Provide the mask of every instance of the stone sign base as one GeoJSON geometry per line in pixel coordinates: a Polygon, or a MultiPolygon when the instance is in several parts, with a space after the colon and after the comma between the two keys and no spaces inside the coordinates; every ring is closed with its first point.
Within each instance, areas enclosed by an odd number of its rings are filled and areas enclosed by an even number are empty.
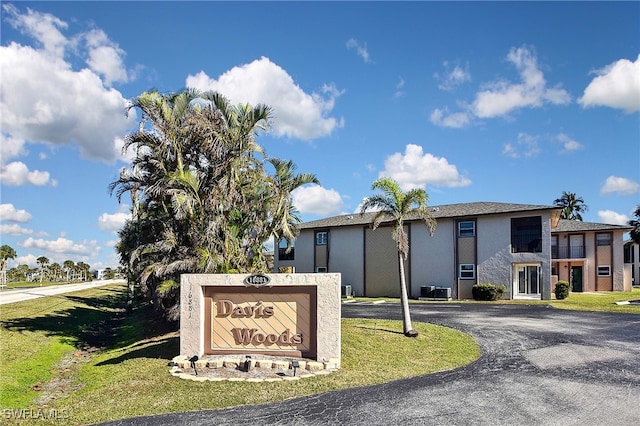
{"type": "Polygon", "coordinates": [[[323,375],[327,375],[339,368],[337,360],[330,362],[320,362],[308,359],[290,359],[257,355],[250,358],[231,355],[206,356],[192,363],[187,356],[176,356],[170,364],[170,374],[178,378],[196,381],[236,381],[259,382],[272,382],[303,379],[323,375]]]}

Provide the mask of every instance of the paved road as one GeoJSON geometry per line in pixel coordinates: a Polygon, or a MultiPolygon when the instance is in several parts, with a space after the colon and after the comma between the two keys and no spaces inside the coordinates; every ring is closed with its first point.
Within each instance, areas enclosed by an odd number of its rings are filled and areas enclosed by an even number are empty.
{"type": "MultiPolygon", "coordinates": [[[[601,425],[623,426],[640,424],[640,315],[628,315],[564,311],[540,306],[455,304],[412,305],[413,320],[449,326],[470,333],[482,347],[482,357],[472,364],[456,370],[369,387],[343,390],[271,404],[146,417],[113,422],[109,425],[270,425],[511,425],[578,425],[582,426],[601,425]]],[[[397,304],[369,305],[343,304],[343,316],[400,319],[400,309],[397,304]]]]}
{"type": "Polygon", "coordinates": [[[42,297],[78,291],[117,283],[124,283],[124,280],[97,280],[91,282],[60,285],[28,288],[8,289],[4,289],[0,290],[0,305],[14,303],[42,297]]]}

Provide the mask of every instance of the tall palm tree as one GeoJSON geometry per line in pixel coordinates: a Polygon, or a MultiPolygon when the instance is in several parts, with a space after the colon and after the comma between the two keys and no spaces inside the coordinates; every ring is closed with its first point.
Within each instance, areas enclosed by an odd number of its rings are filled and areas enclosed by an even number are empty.
{"type": "Polygon", "coordinates": [[[630,232],[630,237],[635,243],[640,244],[640,205],[638,205],[634,211],[634,215],[635,219],[629,220],[628,225],[634,227],[630,232]]]}
{"type": "Polygon", "coordinates": [[[10,259],[14,259],[17,255],[16,251],[11,247],[7,245],[2,245],[0,248],[0,285],[6,285],[6,271],[7,261],[10,259]]]}
{"type": "Polygon", "coordinates": [[[554,205],[563,209],[561,213],[561,218],[564,219],[581,221],[583,220],[581,213],[588,211],[588,206],[584,204],[583,198],[578,196],[574,193],[563,191],[561,197],[554,200],[554,205]]]}
{"type": "Polygon", "coordinates": [[[36,259],[36,260],[38,264],[40,267],[40,282],[42,283],[44,278],[45,272],[44,268],[48,265],[50,260],[46,257],[45,256],[41,256],[36,259]]]}
{"type": "Polygon", "coordinates": [[[67,275],[66,280],[69,281],[70,279],[70,275],[72,270],[74,269],[75,265],[74,261],[70,260],[65,260],[63,264],[64,270],[66,271],[67,275]]]}
{"type": "Polygon", "coordinates": [[[375,194],[365,200],[361,207],[361,214],[371,209],[376,209],[372,225],[373,230],[377,229],[382,222],[392,222],[392,237],[397,245],[399,265],[400,289],[403,318],[403,329],[405,336],[415,337],[419,334],[412,326],[409,308],[407,288],[405,275],[404,264],[409,252],[409,244],[408,237],[404,224],[405,220],[412,219],[424,220],[432,236],[436,226],[436,221],[427,210],[428,196],[425,190],[416,187],[404,193],[396,181],[388,177],[382,177],[372,183],[372,190],[380,190],[383,194],[375,194]]]}
{"type": "Polygon", "coordinates": [[[265,237],[273,237],[276,247],[280,240],[284,239],[289,247],[291,243],[298,233],[298,226],[301,221],[293,204],[292,193],[295,189],[307,184],[321,184],[315,174],[308,173],[296,174],[296,167],[293,161],[273,158],[268,160],[273,166],[275,170],[275,174],[269,179],[272,197],[270,201],[271,203],[269,210],[271,214],[270,223],[265,237]]]}

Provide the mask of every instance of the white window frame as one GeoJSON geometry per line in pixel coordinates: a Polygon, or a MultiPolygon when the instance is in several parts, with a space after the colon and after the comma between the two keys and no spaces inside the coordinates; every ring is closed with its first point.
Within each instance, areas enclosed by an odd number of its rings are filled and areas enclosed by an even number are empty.
{"type": "Polygon", "coordinates": [[[476,265],[474,264],[459,264],[458,271],[458,278],[461,279],[475,279],[476,275],[476,265]]]}
{"type": "Polygon", "coordinates": [[[327,267],[322,266],[318,266],[315,268],[315,272],[318,273],[327,273],[327,267]]]}
{"type": "Polygon", "coordinates": [[[474,221],[459,221],[458,224],[458,237],[475,237],[476,233],[476,222],[474,221]],[[464,227],[466,228],[462,228],[462,224],[467,224],[465,225],[471,224],[470,228],[464,227]]]}
{"type": "Polygon", "coordinates": [[[606,277],[611,276],[611,269],[610,265],[601,265],[597,266],[597,276],[600,277],[606,277]]]}
{"type": "Polygon", "coordinates": [[[315,237],[315,245],[327,245],[328,241],[328,232],[326,231],[317,231],[315,237]]]}

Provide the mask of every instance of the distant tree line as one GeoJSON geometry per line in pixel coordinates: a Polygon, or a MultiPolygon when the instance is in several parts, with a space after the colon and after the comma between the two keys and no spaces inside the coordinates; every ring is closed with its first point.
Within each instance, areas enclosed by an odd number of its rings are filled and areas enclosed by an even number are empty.
{"type": "MultiPolygon", "coordinates": [[[[45,256],[41,256],[36,259],[38,266],[37,268],[33,268],[26,264],[21,264],[7,270],[7,265],[8,261],[17,258],[17,251],[7,244],[0,247],[0,274],[2,274],[3,284],[7,282],[25,281],[54,282],[89,281],[94,277],[89,264],[81,261],[76,263],[72,260],[66,260],[61,264],[55,262],[51,263],[49,258],[45,256]]],[[[107,268],[104,270],[106,279],[114,279],[119,272],[117,269],[107,268]]]]}

